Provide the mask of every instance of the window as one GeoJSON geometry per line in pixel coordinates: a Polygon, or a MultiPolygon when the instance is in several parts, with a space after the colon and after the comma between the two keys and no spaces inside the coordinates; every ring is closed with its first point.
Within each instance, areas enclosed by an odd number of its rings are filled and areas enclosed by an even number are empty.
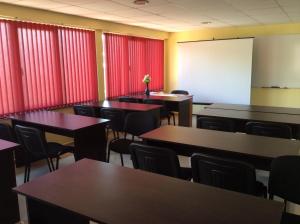
{"type": "Polygon", "coordinates": [[[0,115],[38,109],[56,107],[80,102],[97,100],[98,96],[97,89],[97,81],[95,39],[95,35],[93,31],[67,28],[55,26],[13,21],[0,20],[0,101],[0,115]]]}
{"type": "Polygon", "coordinates": [[[150,86],[151,91],[158,91],[163,89],[164,83],[164,41],[145,38],[125,36],[124,35],[108,34],[105,34],[105,56],[106,64],[105,68],[106,78],[106,98],[111,99],[119,96],[126,95],[139,94],[144,92],[145,86],[142,82],[142,80],[145,74],[150,74],[151,80],[150,86]]]}

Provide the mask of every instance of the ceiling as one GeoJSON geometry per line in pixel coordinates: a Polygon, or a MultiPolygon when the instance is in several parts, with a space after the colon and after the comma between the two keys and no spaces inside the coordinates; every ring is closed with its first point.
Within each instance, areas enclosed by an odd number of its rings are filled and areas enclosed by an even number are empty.
{"type": "Polygon", "coordinates": [[[192,30],[210,27],[243,26],[248,25],[276,24],[283,23],[300,22],[300,0],[149,0],[149,3],[145,5],[137,5],[133,4],[133,0],[0,0],[2,2],[48,10],[62,13],[82,16],[92,18],[112,21],[120,23],[173,32],[192,30]],[[212,22],[208,24],[202,24],[206,22],[212,22]]]}

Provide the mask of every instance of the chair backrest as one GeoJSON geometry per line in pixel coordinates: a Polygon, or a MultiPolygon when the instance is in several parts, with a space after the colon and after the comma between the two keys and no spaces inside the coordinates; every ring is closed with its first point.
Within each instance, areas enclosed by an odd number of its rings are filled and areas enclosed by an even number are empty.
{"type": "Polygon", "coordinates": [[[233,121],[229,119],[223,118],[205,117],[199,117],[197,120],[197,128],[201,128],[206,129],[223,131],[234,132],[235,130],[235,126],[234,121],[233,121]]]}
{"type": "Polygon", "coordinates": [[[74,112],[77,115],[79,115],[93,117],[97,117],[97,114],[95,108],[91,107],[92,106],[79,105],[75,105],[73,106],[74,112]]]}
{"type": "Polygon", "coordinates": [[[169,176],[174,177],[179,177],[180,173],[180,167],[178,157],[174,151],[166,148],[162,148],[158,147],[139,144],[135,143],[131,143],[129,147],[132,156],[132,160],[134,168],[143,170],[155,173],[169,176]]]}
{"type": "Polygon", "coordinates": [[[125,116],[125,112],[123,110],[108,108],[101,108],[100,114],[101,118],[109,119],[110,120],[109,124],[110,124],[109,126],[112,130],[117,131],[123,131],[124,125],[125,116]]]}
{"type": "Polygon", "coordinates": [[[189,92],[185,90],[173,90],[172,89],[171,94],[176,94],[189,95],[189,92]]]}
{"type": "Polygon", "coordinates": [[[124,97],[120,97],[118,98],[119,102],[127,102],[134,103],[138,103],[141,101],[139,99],[131,97],[125,96],[124,97]]]}
{"type": "Polygon", "coordinates": [[[292,137],[292,131],[290,126],[283,124],[279,124],[260,122],[247,122],[246,125],[245,130],[247,134],[249,134],[265,136],[291,139],[292,137]]]}
{"type": "Polygon", "coordinates": [[[127,115],[125,119],[124,128],[124,130],[125,132],[130,134],[134,136],[138,136],[142,134],[152,130],[158,127],[158,122],[156,117],[152,114],[148,112],[134,112],[127,114],[127,115]]]}
{"type": "Polygon", "coordinates": [[[6,124],[0,123],[0,139],[1,139],[14,142],[15,141],[15,137],[13,133],[13,131],[10,125],[6,124]]]}
{"type": "Polygon", "coordinates": [[[269,179],[269,185],[268,189],[271,199],[275,195],[280,197],[288,201],[298,204],[300,204],[300,177],[299,173],[300,169],[300,156],[283,156],[276,158],[272,161],[270,174],[269,179]]]}
{"type": "Polygon", "coordinates": [[[47,150],[47,144],[44,132],[42,132],[38,129],[30,127],[20,126],[22,125],[16,125],[15,128],[16,136],[18,140],[19,143],[23,145],[24,149],[29,153],[31,157],[36,158],[42,157],[48,155],[47,150]]]}
{"type": "Polygon", "coordinates": [[[193,175],[193,181],[196,182],[205,184],[226,189],[243,193],[251,194],[255,194],[256,183],[256,179],[255,168],[250,164],[234,160],[225,159],[213,156],[203,155],[205,154],[193,154],[191,158],[192,171],[193,175]]]}

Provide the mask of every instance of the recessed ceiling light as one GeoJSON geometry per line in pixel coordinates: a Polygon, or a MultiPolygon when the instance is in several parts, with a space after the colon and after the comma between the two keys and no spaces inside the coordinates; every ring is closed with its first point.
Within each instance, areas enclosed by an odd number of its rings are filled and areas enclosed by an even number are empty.
{"type": "Polygon", "coordinates": [[[147,0],[135,0],[134,3],[134,4],[139,5],[145,5],[149,3],[149,1],[147,0]]]}
{"type": "Polygon", "coordinates": [[[205,21],[200,23],[206,25],[206,24],[210,24],[213,23],[209,21],[205,21]]]}

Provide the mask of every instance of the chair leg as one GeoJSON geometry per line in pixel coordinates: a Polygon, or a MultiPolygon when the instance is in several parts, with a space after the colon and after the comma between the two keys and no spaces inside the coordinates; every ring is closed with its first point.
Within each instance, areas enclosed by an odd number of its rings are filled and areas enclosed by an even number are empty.
{"type": "Polygon", "coordinates": [[[29,182],[30,178],[31,164],[29,164],[27,172],[27,178],[26,182],[29,182]]]}
{"type": "Polygon", "coordinates": [[[56,171],[59,167],[59,161],[60,157],[58,155],[56,158],[56,169],[55,167],[56,171]]]}
{"type": "Polygon", "coordinates": [[[173,113],[172,118],[173,116],[173,123],[175,127],[176,124],[175,119],[175,115],[173,113]]]}
{"type": "Polygon", "coordinates": [[[124,154],[120,153],[121,163],[122,166],[124,166],[123,155],[124,154]]]}
{"type": "Polygon", "coordinates": [[[47,158],[46,157],[47,164],[50,172],[52,172],[52,167],[53,167],[51,163],[50,164],[51,159],[47,158]]]}
{"type": "Polygon", "coordinates": [[[25,165],[24,178],[24,182],[25,184],[28,180],[29,166],[30,165],[25,165]]]}
{"type": "Polygon", "coordinates": [[[107,159],[107,163],[109,163],[110,159],[110,146],[108,146],[107,159]]]}

